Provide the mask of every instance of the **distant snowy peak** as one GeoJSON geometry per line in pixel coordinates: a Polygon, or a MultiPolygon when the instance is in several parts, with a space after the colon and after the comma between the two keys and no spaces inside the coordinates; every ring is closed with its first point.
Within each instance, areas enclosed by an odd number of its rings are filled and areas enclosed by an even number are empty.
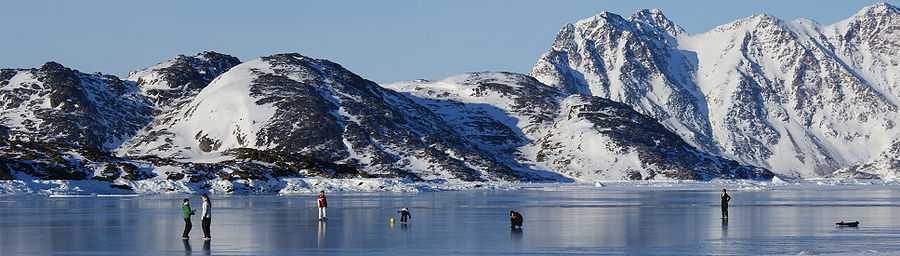
{"type": "Polygon", "coordinates": [[[829,34],[849,39],[854,37],[861,38],[880,38],[877,30],[885,29],[888,35],[893,34],[892,27],[896,27],[898,22],[897,18],[900,13],[900,9],[892,5],[884,3],[881,3],[869,6],[862,9],[852,16],[846,19],[827,26],[822,26],[824,30],[829,31],[829,34]]]}
{"type": "Polygon", "coordinates": [[[127,79],[136,82],[148,97],[161,107],[165,108],[184,97],[192,97],[218,76],[240,63],[240,59],[227,55],[210,51],[205,51],[193,56],[179,55],[173,59],[162,62],[149,68],[130,72],[127,79]]]}
{"type": "Polygon", "coordinates": [[[9,127],[10,137],[17,140],[64,143],[84,147],[104,149],[114,148],[129,138],[150,120],[151,109],[143,98],[134,84],[109,75],[95,74],[86,74],[54,62],[48,62],[39,68],[25,69],[0,69],[0,124],[9,127]]]}
{"type": "Polygon", "coordinates": [[[706,112],[703,96],[693,83],[695,56],[688,56],[677,50],[678,39],[684,34],[682,29],[669,20],[659,10],[641,10],[628,19],[609,13],[604,13],[564,26],[557,36],[550,51],[542,55],[531,71],[531,75],[540,81],[568,93],[603,97],[628,104],[640,112],[658,120],[686,139],[693,145],[715,154],[720,153],[715,145],[711,128],[699,115],[706,112]]]}
{"type": "Polygon", "coordinates": [[[852,17],[858,18],[862,17],[865,18],[879,16],[883,16],[896,15],[900,14],[900,8],[887,3],[881,2],[883,3],[878,3],[863,8],[852,17]]]}
{"type": "Polygon", "coordinates": [[[572,94],[593,95],[625,103],[640,112],[654,118],[698,148],[792,176],[815,177],[879,155],[899,133],[894,124],[898,119],[897,108],[900,97],[900,47],[895,42],[900,41],[900,21],[897,8],[887,4],[878,4],[864,9],[849,19],[826,27],[807,20],[784,21],[769,15],[754,15],[696,35],[687,35],[662,15],[652,10],[640,11],[627,20],[615,14],[603,13],[563,27],[549,51],[540,57],[531,72],[538,80],[572,94]]]}
{"type": "Polygon", "coordinates": [[[405,97],[358,76],[335,63],[291,53],[267,56],[245,62],[232,68],[218,77],[175,115],[175,119],[160,128],[137,137],[123,152],[135,155],[156,155],[179,158],[189,161],[207,161],[230,149],[249,148],[304,155],[323,160],[345,163],[357,166],[372,175],[410,177],[418,179],[451,179],[474,180],[514,179],[518,176],[508,167],[497,162],[489,155],[466,143],[437,116],[405,97]]]}
{"type": "Polygon", "coordinates": [[[868,50],[872,50],[882,53],[897,47],[893,46],[896,41],[891,41],[900,38],[900,9],[890,5],[884,4],[880,4],[864,9],[854,16],[850,18],[830,26],[833,32],[837,32],[835,39],[846,41],[846,43],[863,44],[870,47],[868,50]]]}
{"type": "Polygon", "coordinates": [[[672,38],[684,33],[682,28],[670,20],[659,9],[645,9],[637,12],[627,19],[619,15],[608,12],[603,12],[597,15],[581,20],[572,24],[566,24],[558,34],[553,46],[555,50],[566,50],[579,46],[578,44],[585,40],[606,40],[617,39],[623,32],[629,36],[647,36],[666,41],[671,41],[672,38]]]}
{"type": "Polygon", "coordinates": [[[780,29],[784,25],[784,21],[774,16],[766,14],[757,14],[736,20],[730,23],[718,26],[712,29],[712,31],[717,31],[721,32],[728,31],[732,31],[751,32],[755,30],[780,29]]]}
{"type": "Polygon", "coordinates": [[[686,32],[679,26],[670,20],[658,9],[644,9],[638,11],[628,19],[640,27],[646,26],[650,29],[656,29],[669,35],[675,37],[686,32]]]}
{"type": "Polygon", "coordinates": [[[878,4],[864,9],[852,17],[832,25],[822,28],[829,44],[833,45],[834,51],[843,62],[850,66],[863,78],[886,97],[890,98],[896,106],[900,103],[900,67],[900,47],[897,43],[900,39],[900,9],[888,4],[878,4]]]}

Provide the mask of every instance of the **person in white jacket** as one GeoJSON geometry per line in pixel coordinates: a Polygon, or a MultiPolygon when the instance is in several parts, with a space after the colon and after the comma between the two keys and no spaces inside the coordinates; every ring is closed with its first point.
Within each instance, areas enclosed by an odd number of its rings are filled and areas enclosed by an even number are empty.
{"type": "Polygon", "coordinates": [[[202,197],[202,216],[201,214],[202,222],[202,228],[204,235],[203,240],[210,240],[211,238],[210,232],[211,218],[211,203],[208,195],[204,194],[202,197]]]}

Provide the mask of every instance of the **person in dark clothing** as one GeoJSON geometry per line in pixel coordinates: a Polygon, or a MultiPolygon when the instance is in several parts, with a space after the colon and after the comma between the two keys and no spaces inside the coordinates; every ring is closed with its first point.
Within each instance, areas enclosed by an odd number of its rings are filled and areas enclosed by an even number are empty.
{"type": "Polygon", "coordinates": [[[202,223],[202,228],[204,235],[203,240],[210,240],[211,238],[210,232],[211,220],[211,203],[208,195],[204,194],[202,197],[203,204],[202,205],[202,213],[201,217],[202,223]]]}
{"type": "Polygon", "coordinates": [[[722,218],[727,220],[728,216],[728,205],[731,199],[731,196],[727,193],[726,189],[722,189],[723,192],[721,196],[721,204],[722,218]]]}
{"type": "Polygon", "coordinates": [[[183,230],[182,238],[185,239],[189,239],[189,233],[192,228],[191,218],[192,217],[190,216],[195,214],[194,210],[192,210],[190,206],[189,199],[185,198],[183,201],[182,208],[182,213],[185,223],[184,232],[183,230]]]}
{"type": "Polygon", "coordinates": [[[514,211],[510,211],[510,215],[511,227],[513,229],[521,229],[522,225],[523,225],[524,219],[522,215],[518,212],[514,211]]]}
{"type": "Polygon", "coordinates": [[[397,212],[400,213],[400,222],[403,223],[407,223],[408,221],[411,217],[411,215],[408,209],[404,207],[397,212]]]}

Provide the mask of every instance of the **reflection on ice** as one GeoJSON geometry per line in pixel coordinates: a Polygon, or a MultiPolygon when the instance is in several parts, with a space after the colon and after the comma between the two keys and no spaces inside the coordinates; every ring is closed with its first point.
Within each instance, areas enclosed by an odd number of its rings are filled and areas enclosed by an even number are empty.
{"type": "Polygon", "coordinates": [[[326,248],[325,241],[326,226],[326,222],[324,221],[320,221],[318,222],[317,231],[317,248],[326,248]]]}
{"type": "Polygon", "coordinates": [[[900,234],[900,187],[847,185],[826,186],[726,184],[732,197],[729,220],[720,219],[719,204],[720,185],[670,183],[664,189],[652,183],[632,187],[606,182],[603,186],[543,186],[511,191],[486,191],[360,194],[329,194],[329,221],[317,222],[314,196],[238,196],[216,197],[216,219],[213,223],[213,241],[201,241],[199,228],[192,231],[197,239],[180,240],[182,224],[178,209],[181,197],[95,198],[5,197],[0,214],[0,255],[89,254],[121,254],[250,255],[271,254],[292,255],[308,253],[435,255],[456,254],[506,254],[514,252],[541,254],[573,253],[652,254],[850,254],[873,251],[890,254],[900,252],[896,239],[900,234]],[[390,218],[398,218],[397,208],[408,207],[416,215],[409,224],[391,223],[390,218]],[[523,230],[509,229],[509,211],[514,209],[525,216],[523,230]],[[861,220],[860,228],[837,228],[834,223],[843,220],[861,220]],[[764,190],[739,188],[765,186],[764,190]]]}
{"type": "Polygon", "coordinates": [[[184,239],[186,240],[183,240],[183,244],[185,253],[185,255],[192,255],[192,248],[188,239],[184,239]]]}

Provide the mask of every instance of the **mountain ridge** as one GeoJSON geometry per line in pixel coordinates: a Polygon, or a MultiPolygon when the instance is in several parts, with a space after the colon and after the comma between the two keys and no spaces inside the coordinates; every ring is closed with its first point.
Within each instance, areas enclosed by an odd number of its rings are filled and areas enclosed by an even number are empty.
{"type": "MultiPolygon", "coordinates": [[[[597,15],[563,26],[549,51],[540,57],[530,74],[541,81],[574,94],[599,96],[628,104],[640,112],[654,117],[691,144],[709,153],[736,159],[744,163],[771,169],[783,175],[798,177],[819,177],[879,155],[897,135],[893,123],[897,120],[896,107],[898,69],[891,66],[896,60],[891,42],[900,27],[897,8],[887,4],[877,4],[865,8],[846,20],[825,26],[801,19],[787,22],[770,15],[752,15],[698,34],[678,33],[668,19],[659,11],[652,11],[659,22],[651,23],[627,20],[617,15],[597,15]]],[[[651,13],[644,9],[635,14],[651,13]]]]}
{"type": "Polygon", "coordinates": [[[364,78],[336,63],[291,52],[244,60],[212,51],[180,56],[129,73],[127,78],[83,73],[51,61],[35,69],[0,69],[0,144],[5,158],[0,163],[0,179],[20,181],[52,179],[85,180],[145,191],[163,188],[175,191],[276,191],[289,188],[318,189],[317,177],[365,180],[357,186],[379,179],[378,187],[450,184],[548,181],[770,179],[775,174],[785,178],[896,178],[900,172],[897,156],[900,134],[895,124],[900,118],[900,56],[900,9],[885,3],[865,7],[844,21],[823,25],[806,19],[784,20],[764,14],[747,17],[692,35],[657,9],[641,9],[626,17],[606,11],[563,26],[548,50],[527,75],[507,72],[472,72],[434,81],[417,80],[381,85],[364,78]]]}

